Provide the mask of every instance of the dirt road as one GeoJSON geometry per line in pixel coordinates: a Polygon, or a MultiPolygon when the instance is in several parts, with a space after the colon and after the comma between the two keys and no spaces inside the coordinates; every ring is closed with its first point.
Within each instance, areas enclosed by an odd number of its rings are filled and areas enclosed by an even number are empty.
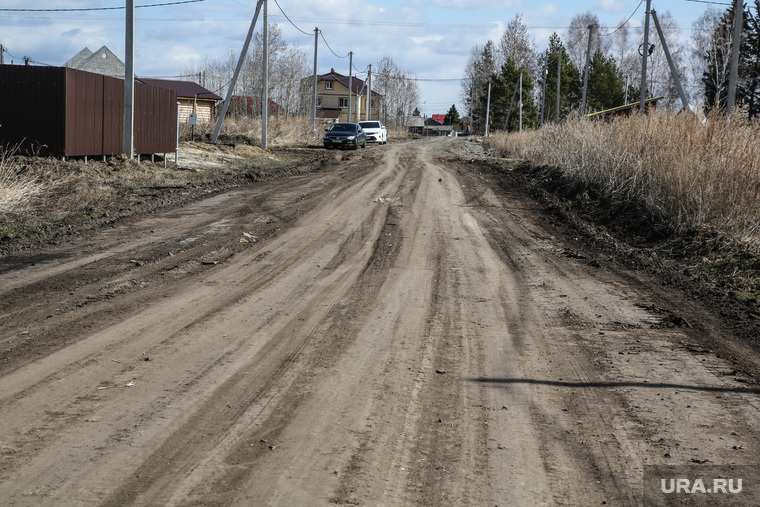
{"type": "Polygon", "coordinates": [[[752,464],[760,450],[760,388],[703,345],[718,338],[746,362],[759,363],[756,352],[741,348],[711,316],[638,275],[596,260],[554,226],[538,205],[517,190],[499,184],[477,161],[458,156],[458,138],[375,146],[337,157],[328,169],[231,190],[184,207],[115,226],[45,251],[0,259],[0,498],[4,505],[622,505],[641,504],[644,464],[752,464]]]}

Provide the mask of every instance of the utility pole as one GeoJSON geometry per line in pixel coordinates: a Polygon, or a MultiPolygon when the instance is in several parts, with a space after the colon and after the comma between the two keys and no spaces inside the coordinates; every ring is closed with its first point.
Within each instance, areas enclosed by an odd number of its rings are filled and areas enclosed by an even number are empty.
{"type": "Polygon", "coordinates": [[[248,51],[249,44],[253,34],[256,22],[264,0],[258,0],[257,6],[245,41],[235,70],[233,76],[232,80],[229,85],[224,103],[216,126],[211,141],[212,144],[216,144],[217,139],[224,119],[226,115],[234,90],[236,83],[238,77],[248,51]]]}
{"type": "Polygon", "coordinates": [[[4,65],[4,54],[5,50],[3,46],[0,43],[0,65],[4,65]]]}
{"type": "Polygon", "coordinates": [[[368,76],[367,97],[366,102],[367,106],[366,107],[366,120],[371,120],[371,74],[372,76],[371,64],[369,65],[368,76]]]}
{"type": "Polygon", "coordinates": [[[491,80],[489,76],[487,103],[486,117],[485,126],[485,137],[488,137],[489,132],[489,128],[490,106],[491,84],[491,80]]]}
{"type": "Polygon", "coordinates": [[[546,88],[548,77],[548,59],[547,61],[547,65],[545,68],[545,73],[543,83],[542,97],[541,108],[540,123],[539,128],[543,127],[546,96],[546,88]]]}
{"type": "Polygon", "coordinates": [[[505,122],[504,126],[504,130],[506,134],[508,131],[508,127],[509,121],[511,117],[511,112],[513,108],[516,96],[518,91],[518,87],[519,81],[515,85],[511,99],[510,104],[505,122]]]}
{"type": "Polygon", "coordinates": [[[655,10],[651,10],[652,21],[653,20],[661,42],[673,79],[682,102],[683,108],[686,111],[690,111],[688,101],[683,90],[678,72],[674,64],[662,30],[657,17],[655,10]]]}
{"type": "Polygon", "coordinates": [[[267,0],[264,0],[263,7],[263,42],[262,73],[263,79],[262,88],[262,121],[261,144],[261,148],[266,151],[267,147],[267,133],[268,111],[268,21],[267,8],[268,4],[267,0]]]}
{"type": "Polygon", "coordinates": [[[318,41],[318,35],[319,31],[317,27],[315,27],[314,32],[315,32],[314,53],[313,87],[312,94],[312,126],[313,130],[316,130],[316,110],[317,88],[318,77],[317,73],[318,41]]]}
{"type": "Polygon", "coordinates": [[[519,98],[519,131],[522,132],[522,114],[523,110],[522,91],[522,70],[521,68],[519,79],[519,91],[520,89],[519,98]]]}
{"type": "Polygon", "coordinates": [[[352,109],[351,105],[352,85],[352,68],[353,70],[352,60],[353,52],[349,52],[349,75],[348,98],[348,102],[347,119],[346,121],[350,122],[351,118],[352,109]]]}
{"type": "Polygon", "coordinates": [[[471,82],[470,112],[469,133],[470,134],[474,133],[473,132],[473,126],[474,106],[474,89],[475,87],[474,82],[471,82]]]}
{"type": "Polygon", "coordinates": [[[555,123],[559,125],[560,115],[560,101],[561,79],[561,64],[563,52],[561,46],[558,51],[557,77],[556,98],[556,108],[555,123]]]}
{"type": "Polygon", "coordinates": [[[588,26],[588,40],[586,58],[585,68],[584,75],[584,82],[582,95],[582,99],[581,116],[585,116],[586,112],[586,106],[587,92],[588,82],[590,63],[590,54],[592,42],[592,36],[594,25],[592,24],[588,26]]]}
{"type": "Polygon", "coordinates": [[[645,17],[644,38],[642,56],[642,67],[640,96],[640,100],[639,104],[640,108],[639,114],[644,116],[645,112],[647,85],[646,77],[647,69],[647,59],[649,51],[649,20],[651,9],[651,0],[647,0],[646,5],[645,17]]]}
{"type": "Polygon", "coordinates": [[[735,104],[736,90],[738,78],[738,64],[741,41],[741,36],[743,20],[743,0],[735,0],[734,5],[734,14],[733,29],[732,48],[729,72],[729,79],[726,109],[727,114],[731,115],[735,104]]]}
{"type": "Polygon", "coordinates": [[[134,157],[134,151],[134,16],[135,4],[134,0],[126,0],[125,54],[125,86],[124,109],[123,136],[123,150],[130,160],[134,157]]]}

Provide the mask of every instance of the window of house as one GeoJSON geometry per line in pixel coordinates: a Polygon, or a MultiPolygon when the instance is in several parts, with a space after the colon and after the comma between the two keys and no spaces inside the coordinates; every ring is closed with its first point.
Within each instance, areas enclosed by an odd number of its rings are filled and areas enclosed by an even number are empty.
{"type": "Polygon", "coordinates": [[[316,106],[321,108],[322,106],[322,97],[317,97],[316,104],[316,106]]]}
{"type": "Polygon", "coordinates": [[[328,90],[332,90],[333,88],[333,82],[331,81],[326,81],[325,84],[325,89],[328,90]]]}
{"type": "Polygon", "coordinates": [[[346,98],[343,97],[339,99],[339,107],[342,108],[348,108],[348,100],[350,99],[346,98]]]}

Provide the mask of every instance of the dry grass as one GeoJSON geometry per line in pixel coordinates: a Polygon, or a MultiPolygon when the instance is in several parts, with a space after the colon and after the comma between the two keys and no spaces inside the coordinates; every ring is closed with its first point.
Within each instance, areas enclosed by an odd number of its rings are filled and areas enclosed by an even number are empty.
{"type": "MultiPolygon", "coordinates": [[[[272,115],[268,117],[267,126],[267,147],[289,147],[313,145],[321,144],[323,129],[319,123],[314,129],[310,118],[297,118],[272,115]]],[[[261,117],[254,118],[248,117],[229,117],[223,122],[217,142],[221,143],[228,142],[261,146],[261,133],[262,122],[261,117]]],[[[215,122],[195,126],[194,135],[196,140],[210,141],[216,126],[215,122]]],[[[180,128],[180,140],[190,140],[192,131],[190,125],[182,124],[180,128]]]]}
{"type": "Polygon", "coordinates": [[[2,152],[0,155],[0,216],[7,216],[22,213],[29,209],[42,191],[43,187],[35,177],[31,177],[22,173],[18,165],[12,161],[7,152],[2,152]]]}
{"type": "Polygon", "coordinates": [[[536,166],[558,167],[570,178],[598,189],[613,203],[640,202],[653,215],[670,223],[675,230],[710,228],[730,234],[756,247],[760,246],[760,124],[735,118],[731,120],[717,113],[702,121],[692,115],[653,114],[616,120],[611,123],[577,120],[558,126],[550,125],[540,130],[507,135],[499,134],[488,140],[492,147],[503,156],[521,158],[536,166]]]}

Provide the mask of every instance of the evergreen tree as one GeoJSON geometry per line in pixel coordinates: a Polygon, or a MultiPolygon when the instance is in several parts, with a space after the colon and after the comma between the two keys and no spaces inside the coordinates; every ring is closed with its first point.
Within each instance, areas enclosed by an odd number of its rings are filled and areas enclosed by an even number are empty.
{"type": "Polygon", "coordinates": [[[559,119],[566,119],[571,111],[580,107],[582,96],[582,77],[580,72],[572,63],[558,35],[554,33],[550,38],[549,47],[541,59],[546,62],[546,68],[548,72],[544,113],[544,121],[548,123],[553,122],[556,116],[557,82],[558,57],[560,64],[560,102],[559,119]]]}
{"type": "MultiPolygon", "coordinates": [[[[533,97],[533,81],[529,74],[528,69],[524,67],[518,67],[510,57],[502,66],[500,73],[492,75],[491,82],[491,108],[489,118],[489,131],[503,130],[508,117],[507,131],[518,131],[520,127],[519,86],[521,73],[522,75],[522,129],[537,127],[539,122],[538,110],[533,97]],[[514,94],[514,103],[511,102],[514,94]]],[[[487,89],[483,100],[487,102],[487,89]]]]}
{"type": "Polygon", "coordinates": [[[605,57],[601,51],[597,50],[590,63],[587,96],[587,112],[601,111],[623,105],[625,94],[624,88],[625,84],[620,77],[614,58],[610,57],[605,57]]]}
{"type": "Polygon", "coordinates": [[[444,122],[445,125],[460,125],[461,121],[460,117],[455,105],[452,105],[445,117],[444,122]]]}

